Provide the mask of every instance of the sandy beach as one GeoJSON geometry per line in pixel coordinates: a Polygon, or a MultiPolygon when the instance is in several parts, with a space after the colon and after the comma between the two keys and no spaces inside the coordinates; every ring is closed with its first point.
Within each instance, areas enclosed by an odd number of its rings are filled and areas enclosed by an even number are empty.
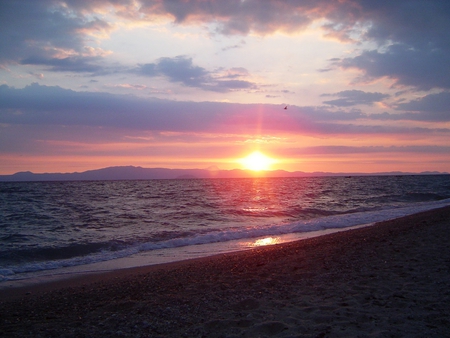
{"type": "Polygon", "coordinates": [[[175,263],[116,271],[112,273],[87,276],[55,283],[17,289],[8,289],[0,291],[0,326],[3,337],[450,337],[450,331],[450,206],[378,224],[370,227],[347,231],[291,243],[257,248],[247,251],[175,263]]]}

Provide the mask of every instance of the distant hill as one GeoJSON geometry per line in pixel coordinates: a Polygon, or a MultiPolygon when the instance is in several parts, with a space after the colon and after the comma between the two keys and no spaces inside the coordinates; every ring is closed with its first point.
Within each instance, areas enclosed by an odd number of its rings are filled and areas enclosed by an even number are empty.
{"type": "Polygon", "coordinates": [[[371,174],[363,173],[341,173],[319,172],[306,173],[301,171],[291,172],[280,170],[254,172],[252,171],[236,169],[230,170],[220,170],[216,167],[212,167],[207,169],[178,169],[156,168],[145,168],[133,166],[119,166],[81,172],[67,173],[44,173],[20,172],[10,175],[0,175],[0,181],[68,181],[113,180],[137,180],[160,179],[183,179],[206,178],[235,178],[258,177],[302,177],[325,176],[362,176],[385,175],[433,175],[447,174],[449,173],[433,172],[412,173],[398,172],[387,172],[371,174]]]}

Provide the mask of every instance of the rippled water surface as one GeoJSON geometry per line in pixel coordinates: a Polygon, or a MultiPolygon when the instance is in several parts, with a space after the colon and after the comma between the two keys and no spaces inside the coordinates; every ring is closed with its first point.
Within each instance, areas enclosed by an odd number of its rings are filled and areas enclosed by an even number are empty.
{"type": "Polygon", "coordinates": [[[428,202],[450,199],[450,177],[446,175],[435,176],[401,176],[289,178],[217,179],[123,181],[61,182],[0,182],[0,268],[28,263],[84,257],[94,254],[121,252],[129,248],[142,251],[156,248],[158,243],[170,246],[197,244],[201,241],[205,242],[224,241],[238,233],[242,236],[252,236],[257,233],[251,230],[317,219],[334,215],[342,215],[397,208],[428,202]]]}

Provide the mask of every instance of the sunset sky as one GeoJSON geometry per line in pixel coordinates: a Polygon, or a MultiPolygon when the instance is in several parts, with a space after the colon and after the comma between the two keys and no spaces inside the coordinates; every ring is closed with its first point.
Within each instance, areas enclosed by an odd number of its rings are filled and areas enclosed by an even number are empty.
{"type": "Polygon", "coordinates": [[[20,171],[47,172],[72,172],[121,165],[174,168],[207,168],[213,166],[223,169],[242,168],[246,156],[255,151],[272,158],[270,169],[313,172],[450,171],[450,0],[293,0],[289,1],[249,0],[159,0],[40,0],[2,1],[0,5],[0,174],[10,174],[20,171]]]}

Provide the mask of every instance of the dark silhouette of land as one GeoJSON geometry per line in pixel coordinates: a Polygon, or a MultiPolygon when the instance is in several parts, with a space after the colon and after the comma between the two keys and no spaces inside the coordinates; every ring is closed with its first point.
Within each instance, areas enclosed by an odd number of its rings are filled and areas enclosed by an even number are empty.
{"type": "Polygon", "coordinates": [[[304,172],[300,171],[290,172],[282,170],[256,171],[238,169],[228,170],[219,170],[218,168],[202,169],[178,169],[156,168],[144,168],[136,166],[118,166],[80,172],[68,173],[33,173],[29,171],[16,173],[11,175],[0,175],[0,181],[78,181],[101,180],[136,180],[159,179],[184,179],[207,178],[236,178],[259,177],[310,177],[333,176],[347,176],[345,177],[360,176],[389,175],[432,175],[449,174],[435,171],[417,173],[399,172],[361,173],[304,172]]]}

